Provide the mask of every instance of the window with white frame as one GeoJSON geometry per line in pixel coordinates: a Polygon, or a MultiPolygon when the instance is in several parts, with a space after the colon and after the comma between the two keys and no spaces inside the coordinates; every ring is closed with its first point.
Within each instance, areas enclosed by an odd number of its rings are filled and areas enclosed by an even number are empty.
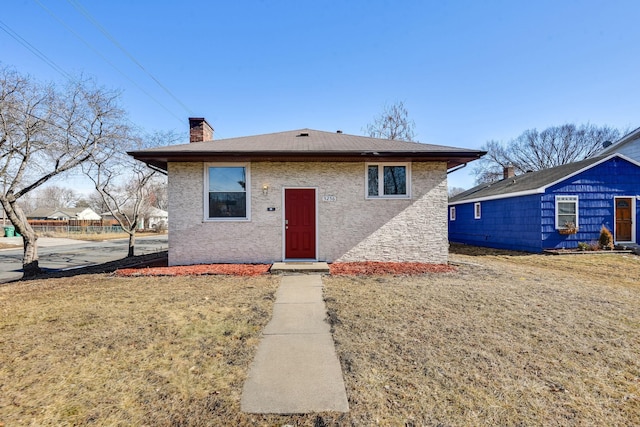
{"type": "Polygon", "coordinates": [[[368,163],[366,169],[366,198],[410,198],[410,163],[382,163],[378,164],[368,163]]]}
{"type": "Polygon", "coordinates": [[[474,219],[481,219],[481,204],[480,202],[476,202],[475,204],[474,202],[474,219]]]}
{"type": "Polygon", "coordinates": [[[578,228],[578,196],[556,196],[555,201],[555,219],[556,229],[571,228],[578,228]]]}
{"type": "Polygon", "coordinates": [[[250,199],[249,195],[250,181],[249,164],[235,164],[209,164],[205,169],[205,219],[212,220],[248,220],[250,211],[250,199]]]}
{"type": "Polygon", "coordinates": [[[455,206],[453,206],[449,208],[449,218],[451,221],[455,221],[456,219],[456,210],[455,206]]]}

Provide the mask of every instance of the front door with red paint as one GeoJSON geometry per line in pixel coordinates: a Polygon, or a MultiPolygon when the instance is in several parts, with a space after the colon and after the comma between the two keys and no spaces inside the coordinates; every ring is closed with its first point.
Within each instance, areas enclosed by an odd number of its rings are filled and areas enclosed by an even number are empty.
{"type": "Polygon", "coordinates": [[[315,189],[285,189],[285,259],[316,259],[316,194],[315,189]]]}

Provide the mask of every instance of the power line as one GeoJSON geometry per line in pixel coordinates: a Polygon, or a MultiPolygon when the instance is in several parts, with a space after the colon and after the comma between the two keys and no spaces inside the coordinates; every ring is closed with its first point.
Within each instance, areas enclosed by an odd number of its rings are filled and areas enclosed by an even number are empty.
{"type": "Polygon", "coordinates": [[[95,27],[117,47],[135,64],[157,84],[161,88],[181,106],[189,115],[194,116],[193,112],[164,85],[152,74],[129,52],[84,8],[77,0],[66,0],[70,4],[79,12],[95,27]]]}
{"type": "Polygon", "coordinates": [[[37,4],[66,29],[77,38],[97,55],[101,58],[115,70],[161,107],[175,118],[182,124],[184,120],[177,115],[158,100],[117,67],[81,36],[50,10],[46,7],[38,0],[34,0],[37,4]]]}
{"type": "Polygon", "coordinates": [[[68,73],[42,52],[22,37],[5,23],[0,20],[0,28],[30,51],[36,56],[44,62],[61,75],[69,80],[72,80],[72,78],[68,73]]]}

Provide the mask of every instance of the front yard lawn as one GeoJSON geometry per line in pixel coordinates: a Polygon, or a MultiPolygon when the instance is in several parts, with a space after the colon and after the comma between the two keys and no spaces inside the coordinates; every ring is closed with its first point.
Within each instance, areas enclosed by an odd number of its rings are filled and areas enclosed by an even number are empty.
{"type": "Polygon", "coordinates": [[[479,251],[457,248],[451,259],[458,265],[455,272],[408,276],[324,277],[325,295],[351,407],[349,414],[330,413],[286,416],[241,414],[238,408],[242,386],[262,331],[269,319],[279,277],[116,277],[109,275],[89,275],[0,285],[0,426],[39,425],[146,425],[153,426],[282,425],[409,425],[640,425],[640,257],[623,255],[566,257],[479,251]]]}

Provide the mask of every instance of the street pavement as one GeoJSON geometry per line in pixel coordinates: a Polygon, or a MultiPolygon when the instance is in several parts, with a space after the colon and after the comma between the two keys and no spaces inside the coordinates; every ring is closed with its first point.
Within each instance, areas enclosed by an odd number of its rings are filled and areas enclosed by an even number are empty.
{"type": "MultiPolygon", "coordinates": [[[[67,269],[100,264],[125,258],[128,252],[128,239],[121,239],[98,242],[91,242],[69,239],[49,238],[43,237],[38,239],[39,266],[44,269],[57,270],[67,269]]],[[[22,260],[23,254],[22,237],[0,238],[0,242],[21,245],[14,249],[8,249],[0,250],[0,283],[22,278],[22,260]]],[[[135,255],[141,255],[163,251],[168,249],[168,239],[166,234],[136,238],[135,255]]]]}

